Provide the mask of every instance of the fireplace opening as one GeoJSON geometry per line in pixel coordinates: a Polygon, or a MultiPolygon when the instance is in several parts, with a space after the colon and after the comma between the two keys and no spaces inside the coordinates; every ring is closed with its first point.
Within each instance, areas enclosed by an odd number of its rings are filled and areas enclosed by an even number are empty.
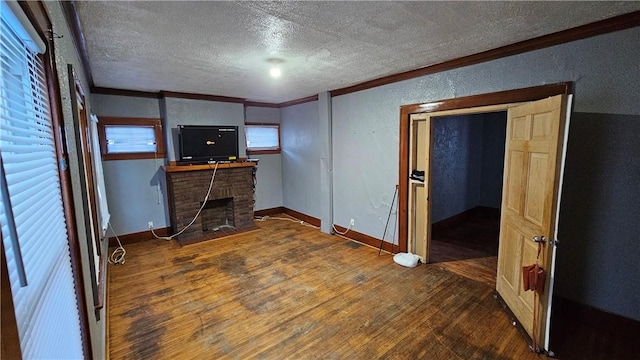
{"type": "Polygon", "coordinates": [[[204,206],[200,215],[201,217],[202,231],[218,231],[224,229],[231,229],[235,228],[234,209],[233,198],[224,198],[222,199],[208,200],[204,206]]]}

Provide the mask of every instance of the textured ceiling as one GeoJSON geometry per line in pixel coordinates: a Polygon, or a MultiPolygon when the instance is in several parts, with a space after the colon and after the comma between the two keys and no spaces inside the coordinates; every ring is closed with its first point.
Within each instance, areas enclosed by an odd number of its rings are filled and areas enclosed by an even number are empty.
{"type": "Polygon", "coordinates": [[[305,97],[385,76],[434,64],[608,18],[640,9],[640,2],[438,2],[354,1],[332,2],[304,1],[273,2],[153,1],[75,1],[81,23],[95,86],[100,87],[156,92],[166,91],[239,97],[250,100],[277,103],[305,97]],[[274,59],[279,59],[282,76],[273,80],[268,74],[274,59]]]}

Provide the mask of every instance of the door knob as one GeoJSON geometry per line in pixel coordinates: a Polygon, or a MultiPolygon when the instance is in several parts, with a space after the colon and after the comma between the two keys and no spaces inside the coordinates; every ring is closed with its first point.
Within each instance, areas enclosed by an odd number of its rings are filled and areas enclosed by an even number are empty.
{"type": "Polygon", "coordinates": [[[544,246],[546,243],[546,238],[543,234],[542,236],[534,236],[533,239],[534,242],[543,244],[544,246]]]}

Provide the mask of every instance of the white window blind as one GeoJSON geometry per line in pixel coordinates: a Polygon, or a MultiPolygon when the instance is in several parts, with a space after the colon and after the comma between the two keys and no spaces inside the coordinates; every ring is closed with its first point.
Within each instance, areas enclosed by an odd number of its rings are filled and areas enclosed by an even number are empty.
{"type": "Polygon", "coordinates": [[[260,125],[246,124],[245,127],[247,150],[259,151],[262,150],[280,150],[279,137],[279,124],[267,125],[260,125]]]}
{"type": "Polygon", "coordinates": [[[78,305],[72,272],[68,239],[65,222],[49,106],[45,74],[42,61],[23,37],[33,31],[26,31],[19,19],[24,18],[24,14],[15,15],[15,8],[2,1],[0,28],[0,151],[3,165],[0,174],[3,189],[1,193],[0,220],[23,359],[61,358],[68,359],[81,359],[83,355],[78,305]],[[20,281],[20,253],[27,282],[25,287],[20,281]]]}
{"type": "Polygon", "coordinates": [[[105,125],[105,134],[107,150],[107,154],[122,153],[152,153],[156,152],[155,130],[153,125],[148,126],[134,125],[136,126],[118,125],[105,125]]]}

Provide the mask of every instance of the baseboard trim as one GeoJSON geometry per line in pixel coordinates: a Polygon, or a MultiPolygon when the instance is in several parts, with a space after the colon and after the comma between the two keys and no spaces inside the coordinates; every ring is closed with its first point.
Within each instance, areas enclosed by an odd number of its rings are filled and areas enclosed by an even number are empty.
{"type": "Polygon", "coordinates": [[[599,331],[618,334],[622,337],[627,336],[632,336],[632,334],[640,334],[640,321],[615,314],[559,296],[553,296],[552,321],[553,323],[554,317],[569,318],[583,324],[599,329],[599,331]]]}
{"type": "Polygon", "coordinates": [[[283,206],[279,206],[279,207],[270,208],[261,210],[254,211],[254,216],[257,217],[267,216],[280,214],[285,212],[285,208],[283,206]]]}
{"type": "MultiPolygon", "coordinates": [[[[154,239],[155,238],[150,230],[135,233],[120,235],[118,237],[122,245],[126,245],[140,242],[154,239]]],[[[162,228],[154,229],[154,231],[159,237],[167,236],[171,236],[171,228],[166,227],[162,228]]],[[[109,247],[119,246],[115,237],[109,237],[109,247]]]]}
{"type": "MultiPolygon", "coordinates": [[[[379,248],[381,244],[381,239],[376,238],[353,230],[352,229],[346,232],[347,228],[342,227],[334,224],[334,227],[338,232],[346,234],[339,236],[342,236],[361,243],[377,248],[379,248]]],[[[395,253],[399,252],[399,246],[385,241],[382,241],[382,249],[386,251],[391,253],[395,253]]]]}
{"type": "Polygon", "coordinates": [[[321,226],[321,220],[317,218],[310,216],[294,210],[286,208],[285,209],[284,207],[282,212],[293,217],[308,223],[314,226],[319,227],[321,226]]]}
{"type": "MultiPolygon", "coordinates": [[[[255,211],[253,215],[257,217],[275,215],[285,213],[316,226],[320,226],[320,220],[298,212],[293,210],[287,209],[281,206],[272,208],[255,211]]],[[[122,245],[126,245],[140,242],[154,239],[154,237],[150,230],[145,231],[121,235],[118,236],[122,245]]],[[[154,231],[158,236],[162,237],[171,235],[171,227],[162,228],[154,229],[154,231]]],[[[115,237],[109,237],[109,247],[119,246],[115,237]]]]}
{"type": "Polygon", "coordinates": [[[439,232],[451,227],[455,226],[461,223],[467,221],[471,217],[479,213],[496,214],[500,214],[500,209],[483,206],[477,206],[470,209],[468,209],[460,213],[439,221],[432,224],[432,232],[439,232]]]}

